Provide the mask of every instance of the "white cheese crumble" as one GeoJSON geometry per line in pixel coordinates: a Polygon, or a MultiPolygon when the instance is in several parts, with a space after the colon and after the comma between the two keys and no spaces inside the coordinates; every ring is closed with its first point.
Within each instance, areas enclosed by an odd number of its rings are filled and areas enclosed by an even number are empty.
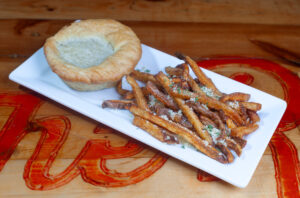
{"type": "Polygon", "coordinates": [[[210,145],[209,144],[208,141],[204,140],[203,142],[205,145],[206,146],[210,145]]]}
{"type": "Polygon", "coordinates": [[[233,102],[229,101],[228,104],[229,106],[235,109],[238,109],[239,107],[239,103],[236,101],[233,102]]]}
{"type": "Polygon", "coordinates": [[[153,107],[155,105],[156,101],[156,99],[153,95],[149,95],[149,107],[153,107]]]}
{"type": "Polygon", "coordinates": [[[166,135],[164,140],[167,141],[167,140],[171,140],[171,137],[168,135],[166,135]]]}
{"type": "Polygon", "coordinates": [[[221,98],[217,95],[215,95],[212,89],[205,87],[207,86],[204,86],[200,87],[203,92],[208,96],[213,98],[217,99],[221,98]]]}
{"type": "Polygon", "coordinates": [[[168,112],[172,120],[174,120],[176,116],[182,116],[182,111],[180,110],[177,112],[172,111],[174,110],[169,109],[168,112]]]}
{"type": "Polygon", "coordinates": [[[164,119],[169,121],[168,117],[165,115],[160,115],[160,117],[164,119]]]}
{"type": "Polygon", "coordinates": [[[176,115],[176,113],[172,110],[168,110],[168,112],[172,120],[174,120],[174,119],[176,115]]]}
{"type": "Polygon", "coordinates": [[[205,125],[204,131],[205,130],[209,133],[212,138],[214,143],[217,143],[217,139],[219,136],[221,132],[220,130],[216,128],[211,125],[205,125]]]}
{"type": "Polygon", "coordinates": [[[201,106],[202,106],[207,110],[209,110],[208,106],[205,104],[201,104],[201,106]]]}
{"type": "Polygon", "coordinates": [[[227,144],[224,139],[220,140],[218,142],[227,147],[227,144]]]}
{"type": "Polygon", "coordinates": [[[182,110],[180,110],[177,112],[181,117],[182,115],[182,110]]]}

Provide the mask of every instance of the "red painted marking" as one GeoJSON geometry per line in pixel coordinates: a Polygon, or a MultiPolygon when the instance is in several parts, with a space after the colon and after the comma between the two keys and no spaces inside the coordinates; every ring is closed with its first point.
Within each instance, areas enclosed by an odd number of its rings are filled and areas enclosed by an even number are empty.
{"type": "Polygon", "coordinates": [[[243,72],[238,72],[233,74],[229,77],[239,82],[243,83],[247,85],[251,85],[254,80],[254,77],[250,74],[243,72]]]}
{"type": "Polygon", "coordinates": [[[281,132],[276,132],[273,136],[269,145],[272,152],[272,155],[275,167],[275,175],[277,186],[277,193],[279,198],[287,197],[291,197],[289,198],[296,197],[300,197],[299,185],[300,183],[300,176],[299,161],[298,156],[297,149],[293,143],[281,132]]]}
{"type": "Polygon", "coordinates": [[[197,179],[202,182],[207,182],[218,181],[221,179],[219,179],[214,176],[199,169],[198,170],[197,179]]]}
{"type": "Polygon", "coordinates": [[[34,114],[34,110],[38,107],[41,101],[40,99],[29,94],[8,94],[2,93],[4,94],[0,94],[0,107],[13,107],[14,109],[12,113],[3,127],[0,132],[0,171],[3,169],[7,161],[10,157],[14,151],[16,147],[20,141],[27,133],[26,129],[27,123],[31,118],[34,114]]]}
{"type": "MultiPolygon", "coordinates": [[[[28,161],[25,167],[24,173],[24,177],[26,184],[30,189],[37,190],[48,190],[57,188],[68,183],[80,174],[85,181],[94,185],[110,187],[118,187],[133,184],[143,180],[151,175],[155,172],[166,162],[167,158],[157,154],[151,159],[143,165],[127,173],[120,173],[109,170],[106,166],[106,160],[113,159],[117,159],[131,157],[141,152],[144,148],[129,140],[126,145],[118,147],[112,147],[109,140],[97,139],[88,141],[80,153],[66,169],[57,175],[51,175],[49,172],[54,161],[59,151],[68,137],[71,125],[69,119],[64,116],[58,116],[56,117],[48,117],[35,121],[37,125],[41,127],[42,131],[42,135],[31,158],[28,161]]],[[[104,133],[110,133],[114,130],[107,128],[102,129],[98,127],[93,131],[101,131],[104,133]]]]}
{"type": "MultiPolygon", "coordinates": [[[[80,153],[68,167],[60,173],[55,175],[50,174],[50,170],[57,155],[64,144],[70,131],[71,124],[68,118],[64,116],[50,116],[33,121],[33,117],[41,102],[39,98],[29,94],[0,94],[0,106],[14,107],[13,113],[9,117],[0,132],[0,172],[22,138],[29,132],[38,130],[42,131],[40,139],[32,155],[25,165],[23,176],[26,184],[30,189],[37,190],[50,190],[67,184],[80,174],[85,181],[94,185],[100,186],[113,187],[125,186],[139,182],[150,176],[160,168],[166,162],[167,158],[159,153],[157,153],[147,162],[131,171],[124,173],[113,171],[106,167],[106,161],[110,159],[115,159],[131,157],[141,152],[144,147],[129,140],[124,146],[116,147],[112,147],[108,139],[99,139],[89,140],[83,148],[80,153]]],[[[115,131],[101,124],[94,129],[94,133],[114,133],[115,131]]]]}
{"type": "Polygon", "coordinates": [[[53,189],[63,185],[69,182],[79,174],[79,170],[74,168],[78,162],[78,160],[74,160],[74,162],[65,170],[61,173],[54,176],[49,174],[49,171],[59,151],[63,145],[66,140],[68,136],[71,125],[69,119],[64,116],[58,116],[56,117],[49,117],[35,121],[42,131],[42,134],[33,154],[32,155],[25,165],[23,177],[27,186],[31,189],[36,190],[44,190],[53,189]]]}

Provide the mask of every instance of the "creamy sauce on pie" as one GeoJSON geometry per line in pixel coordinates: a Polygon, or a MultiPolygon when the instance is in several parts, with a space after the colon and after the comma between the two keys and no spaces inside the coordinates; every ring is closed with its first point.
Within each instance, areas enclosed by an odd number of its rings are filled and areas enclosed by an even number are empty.
{"type": "Polygon", "coordinates": [[[107,40],[103,39],[96,37],[98,38],[80,38],[76,39],[76,38],[68,40],[58,44],[57,47],[60,55],[63,60],[68,63],[81,68],[86,68],[98,65],[102,63],[106,58],[114,54],[114,50],[112,46],[107,40]]]}

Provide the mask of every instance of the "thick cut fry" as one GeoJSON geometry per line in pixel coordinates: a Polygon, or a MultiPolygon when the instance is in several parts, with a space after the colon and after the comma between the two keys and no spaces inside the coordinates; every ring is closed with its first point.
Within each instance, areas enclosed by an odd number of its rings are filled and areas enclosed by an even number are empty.
{"type": "Polygon", "coordinates": [[[177,112],[177,113],[173,111],[170,109],[162,107],[156,107],[155,110],[156,114],[160,116],[166,115],[165,116],[169,117],[167,118],[177,123],[178,123],[185,127],[189,129],[193,129],[193,127],[191,123],[181,114],[177,112]]]}
{"type": "Polygon", "coordinates": [[[182,76],[182,77],[186,82],[188,80],[189,74],[189,68],[187,64],[182,64],[183,71],[182,76]]]}
{"type": "Polygon", "coordinates": [[[250,98],[250,94],[243,93],[239,92],[235,92],[233,93],[227,94],[222,96],[220,99],[221,102],[232,101],[248,101],[250,98]]]}
{"type": "Polygon", "coordinates": [[[153,82],[149,81],[148,81],[146,85],[147,90],[152,94],[155,98],[166,106],[172,109],[173,110],[178,110],[178,108],[176,104],[172,98],[167,96],[159,90],[153,82]]]}
{"type": "Polygon", "coordinates": [[[195,147],[198,150],[208,156],[222,163],[227,163],[227,161],[221,153],[213,147],[209,145],[207,141],[201,139],[195,134],[191,131],[185,128],[180,125],[170,121],[164,119],[151,113],[151,112],[144,110],[135,106],[131,106],[129,110],[135,115],[141,117],[158,125],[159,126],[169,130],[169,131],[174,133],[180,136],[185,140],[195,147]]]}
{"type": "Polygon", "coordinates": [[[130,106],[134,104],[134,102],[129,100],[107,100],[102,103],[102,108],[106,108],[119,109],[129,109],[130,106]]]}
{"type": "Polygon", "coordinates": [[[229,148],[235,151],[235,153],[239,156],[240,156],[242,152],[242,148],[240,144],[235,141],[235,140],[228,137],[227,138],[226,136],[225,141],[228,147],[229,148]]]}
{"type": "Polygon", "coordinates": [[[247,142],[248,141],[242,138],[236,137],[231,136],[231,140],[232,139],[239,145],[240,145],[241,148],[244,148],[246,146],[247,142]]]}
{"type": "Polygon", "coordinates": [[[133,124],[138,127],[148,132],[148,133],[162,142],[165,142],[169,144],[175,144],[179,143],[177,136],[158,126],[136,115],[133,121],[133,124]]]}
{"type": "Polygon", "coordinates": [[[134,99],[134,95],[132,91],[131,93],[130,91],[126,93],[123,97],[123,99],[127,100],[131,100],[134,99]]]}
{"type": "Polygon", "coordinates": [[[219,109],[218,114],[223,123],[226,123],[227,118],[228,120],[228,116],[226,116],[224,112],[221,110],[220,111],[219,109]]]}
{"type": "Polygon", "coordinates": [[[260,121],[260,119],[258,115],[255,111],[249,110],[247,110],[247,113],[250,119],[251,123],[255,123],[260,121]]]}
{"type": "Polygon", "coordinates": [[[217,113],[210,111],[205,105],[198,103],[197,103],[190,101],[186,101],[186,104],[191,107],[194,108],[192,109],[198,113],[198,114],[203,115],[211,119],[218,127],[221,130],[222,134],[225,130],[225,126],[222,121],[220,117],[219,117],[217,113]]]}
{"type": "Polygon", "coordinates": [[[166,73],[172,76],[182,76],[183,72],[183,70],[179,68],[174,68],[169,66],[165,68],[166,73]]]}
{"type": "Polygon", "coordinates": [[[244,106],[245,108],[253,111],[259,111],[261,108],[261,104],[260,103],[250,102],[240,102],[240,105],[244,106]]]}
{"type": "Polygon", "coordinates": [[[129,90],[126,90],[122,88],[122,80],[120,80],[117,84],[116,89],[118,93],[122,96],[129,92],[129,90]]]}
{"type": "Polygon", "coordinates": [[[240,105],[239,106],[238,110],[237,110],[239,114],[244,121],[246,124],[247,122],[248,117],[247,110],[244,106],[240,105]]]}
{"type": "Polygon", "coordinates": [[[135,70],[129,75],[131,76],[137,80],[142,81],[140,82],[148,83],[146,82],[150,81],[156,84],[156,85],[160,85],[159,84],[156,80],[154,76],[154,75],[148,73],[142,72],[135,70]]]}
{"type": "MultiPolygon", "coordinates": [[[[128,91],[121,97],[126,100],[131,100],[135,98],[133,97],[135,97],[133,92],[132,91],[128,91]]],[[[149,95],[149,93],[145,87],[143,87],[141,88],[144,95],[145,96],[149,95]]]]}
{"type": "Polygon", "coordinates": [[[212,89],[215,94],[219,96],[222,96],[222,93],[219,91],[211,80],[211,79],[208,78],[200,68],[195,61],[193,61],[190,57],[186,56],[185,55],[185,60],[190,66],[201,83],[207,87],[208,88],[212,89]]]}
{"type": "Polygon", "coordinates": [[[183,114],[187,117],[189,121],[193,126],[195,130],[200,137],[205,140],[210,144],[213,144],[212,138],[211,137],[207,131],[203,130],[204,127],[197,116],[192,109],[185,104],[184,100],[181,99],[176,97],[171,90],[170,86],[170,81],[166,75],[164,73],[160,72],[156,75],[156,77],[157,79],[168,93],[168,94],[172,96],[175,102],[177,103],[178,107],[182,110],[183,114]]]}
{"type": "Polygon", "coordinates": [[[174,98],[174,99],[177,104],[189,121],[193,126],[198,135],[203,139],[206,140],[209,144],[213,144],[212,138],[206,130],[203,130],[204,126],[203,125],[200,121],[199,119],[192,109],[185,104],[184,100],[183,100],[179,98],[174,98]]]}
{"type": "Polygon", "coordinates": [[[145,98],[141,89],[137,83],[134,78],[128,75],[126,77],[127,82],[131,85],[133,91],[137,104],[139,107],[150,111],[149,107],[148,106],[145,98]]]}
{"type": "Polygon", "coordinates": [[[199,117],[202,124],[205,125],[210,125],[214,127],[215,128],[217,128],[217,125],[209,118],[203,115],[200,115],[199,117]]]}
{"type": "Polygon", "coordinates": [[[233,129],[231,129],[231,133],[230,135],[234,137],[237,137],[242,138],[242,137],[251,133],[258,129],[258,125],[256,124],[250,124],[252,125],[237,127],[233,129]]]}
{"type": "Polygon", "coordinates": [[[122,86],[122,80],[121,80],[117,83],[116,90],[124,99],[129,100],[134,98],[134,96],[132,92],[128,90],[123,89],[122,86]]]}
{"type": "Polygon", "coordinates": [[[206,95],[195,81],[190,75],[188,78],[188,83],[191,88],[193,91],[194,92],[202,96],[205,96],[206,95]]]}
{"type": "Polygon", "coordinates": [[[222,151],[222,153],[226,156],[228,163],[229,163],[233,162],[234,158],[234,157],[231,152],[225,145],[227,143],[223,144],[219,142],[215,145],[222,151]]]}
{"type": "MultiPolygon", "coordinates": [[[[201,95],[205,95],[205,93],[203,92],[199,86],[195,81],[190,75],[188,75],[187,80],[188,83],[192,90],[196,93],[201,95]]],[[[183,69],[178,68],[166,67],[165,69],[166,73],[170,74],[168,75],[182,76],[183,74],[183,69]]]]}
{"type": "Polygon", "coordinates": [[[230,129],[236,128],[236,124],[231,120],[233,119],[227,118],[226,121],[227,127],[230,129]]]}
{"type": "Polygon", "coordinates": [[[187,64],[182,64],[183,70],[182,76],[182,80],[181,87],[184,89],[189,89],[189,87],[188,80],[190,75],[189,74],[189,68],[187,64]]]}

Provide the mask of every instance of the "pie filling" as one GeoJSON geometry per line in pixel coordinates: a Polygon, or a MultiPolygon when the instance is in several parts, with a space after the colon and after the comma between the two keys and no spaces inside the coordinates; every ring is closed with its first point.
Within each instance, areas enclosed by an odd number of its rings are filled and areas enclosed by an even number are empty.
{"type": "Polygon", "coordinates": [[[75,38],[71,39],[58,43],[57,48],[62,59],[66,62],[77,67],[84,68],[86,68],[98,65],[102,63],[106,58],[114,54],[114,49],[112,46],[106,39],[102,38],[92,38],[88,37],[90,38],[75,38]]]}

